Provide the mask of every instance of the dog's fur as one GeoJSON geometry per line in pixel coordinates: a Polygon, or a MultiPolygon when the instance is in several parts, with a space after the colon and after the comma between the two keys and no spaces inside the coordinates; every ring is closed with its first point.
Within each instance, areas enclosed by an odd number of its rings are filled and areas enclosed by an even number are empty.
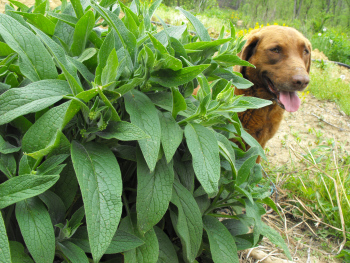
{"type": "Polygon", "coordinates": [[[256,67],[255,69],[251,67],[236,67],[235,71],[241,72],[243,76],[254,84],[250,89],[235,89],[235,94],[238,95],[252,96],[268,100],[272,100],[273,104],[260,109],[252,110],[248,110],[238,114],[243,126],[260,144],[264,148],[268,140],[272,138],[277,131],[281,122],[285,108],[283,104],[279,99],[282,91],[286,94],[291,94],[289,106],[285,103],[288,111],[295,111],[299,106],[295,91],[301,91],[305,89],[309,82],[308,74],[310,70],[311,60],[311,44],[302,34],[293,28],[278,26],[268,26],[253,31],[246,37],[247,41],[242,50],[238,55],[243,59],[248,61],[256,67]]]}

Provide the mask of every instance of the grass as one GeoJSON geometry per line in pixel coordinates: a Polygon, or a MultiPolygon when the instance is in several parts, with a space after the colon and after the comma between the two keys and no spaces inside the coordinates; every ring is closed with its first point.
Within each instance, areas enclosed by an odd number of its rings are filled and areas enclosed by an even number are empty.
{"type": "MultiPolygon", "coordinates": [[[[346,82],[341,79],[341,75],[338,70],[339,67],[333,64],[323,64],[319,62],[315,62],[310,74],[311,80],[308,89],[315,97],[319,99],[323,99],[335,101],[346,114],[350,116],[350,83],[346,82]]],[[[348,77],[349,79],[350,73],[348,77]]]]}

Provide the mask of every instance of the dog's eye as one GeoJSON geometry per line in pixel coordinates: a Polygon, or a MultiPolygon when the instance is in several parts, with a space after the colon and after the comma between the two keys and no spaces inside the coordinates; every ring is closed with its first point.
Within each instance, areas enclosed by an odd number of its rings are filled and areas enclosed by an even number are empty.
{"type": "Polygon", "coordinates": [[[303,54],[304,52],[304,56],[305,55],[309,54],[309,50],[308,49],[304,49],[303,54]]]}
{"type": "Polygon", "coordinates": [[[280,53],[280,49],[278,48],[273,48],[269,50],[273,52],[276,53],[280,53]]]}

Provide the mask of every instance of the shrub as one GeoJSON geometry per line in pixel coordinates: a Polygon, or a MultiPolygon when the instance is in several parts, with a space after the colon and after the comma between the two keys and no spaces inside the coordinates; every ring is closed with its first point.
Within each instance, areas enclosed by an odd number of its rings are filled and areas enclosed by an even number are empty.
{"type": "Polygon", "coordinates": [[[261,215],[265,213],[264,203],[276,208],[270,197],[269,185],[257,187],[262,177],[260,166],[254,162],[259,154],[265,157],[260,145],[242,128],[236,113],[247,109],[263,107],[271,102],[249,97],[234,96],[232,86],[247,88],[253,85],[231,69],[233,65],[251,65],[235,56],[244,43],[235,38],[235,29],[231,27],[231,37],[212,41],[204,27],[193,15],[180,9],[193,25],[199,35],[193,36],[188,33],[186,25],[166,27],[160,32],[151,23],[150,19],[161,1],[154,2],[149,8],[135,0],[128,8],[121,2],[103,0],[99,3],[73,0],[51,11],[47,10],[48,1],[38,2],[31,9],[17,1],[10,1],[19,6],[17,10],[11,5],[6,6],[6,14],[0,14],[1,53],[0,140],[0,228],[1,262],[53,262],[54,258],[70,262],[94,262],[110,260],[114,262],[195,262],[196,258],[211,259],[215,262],[238,262],[237,251],[255,246],[266,235],[283,248],[290,258],[288,249],[279,235],[261,221],[261,215]],[[252,147],[246,152],[228,139],[233,138],[241,144],[241,137],[252,147]],[[221,214],[215,212],[229,206],[231,213],[221,214]],[[199,84],[201,88],[196,96],[192,97],[193,89],[199,84]],[[107,24],[109,29],[98,27],[107,24]],[[121,10],[125,16],[119,18],[121,10]]]}

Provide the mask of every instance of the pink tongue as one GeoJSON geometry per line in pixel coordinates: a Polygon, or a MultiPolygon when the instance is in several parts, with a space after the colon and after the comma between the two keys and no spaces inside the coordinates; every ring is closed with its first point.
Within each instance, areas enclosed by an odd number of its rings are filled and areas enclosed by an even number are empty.
{"type": "Polygon", "coordinates": [[[284,106],[286,111],[290,112],[294,112],[297,111],[301,103],[300,99],[297,94],[298,93],[294,92],[281,91],[280,94],[279,99],[284,106]]]}

